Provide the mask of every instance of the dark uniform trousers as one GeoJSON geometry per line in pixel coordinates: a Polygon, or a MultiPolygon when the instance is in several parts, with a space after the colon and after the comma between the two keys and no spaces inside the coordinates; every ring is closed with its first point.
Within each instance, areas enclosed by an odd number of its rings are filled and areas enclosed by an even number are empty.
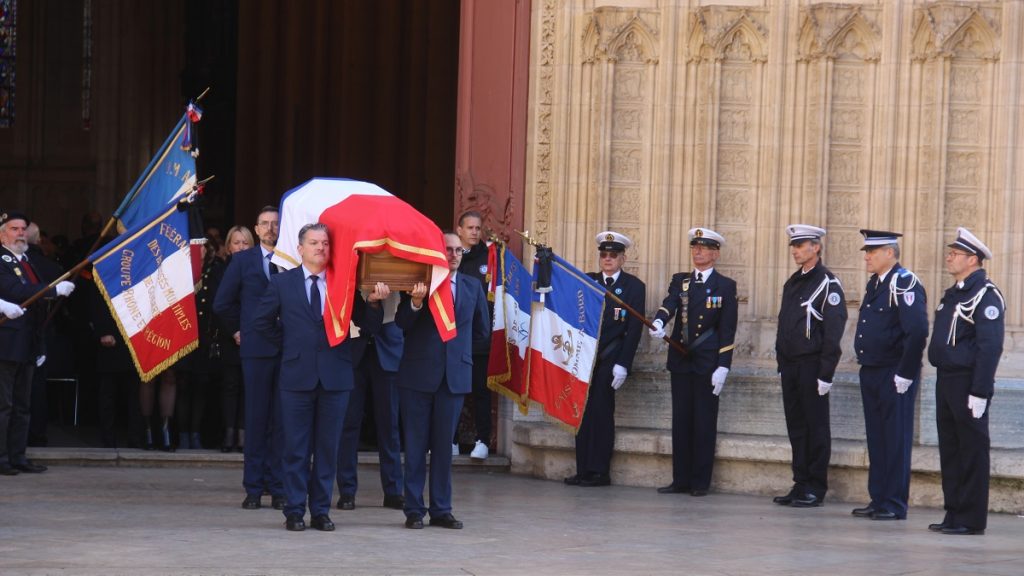
{"type": "Polygon", "coordinates": [[[953,525],[960,525],[982,530],[986,529],[989,491],[990,460],[989,409],[981,417],[975,420],[965,401],[971,390],[973,375],[971,371],[962,372],[939,369],[937,373],[936,392],[936,413],[945,510],[947,514],[945,521],[953,525]]]}
{"type": "Polygon", "coordinates": [[[671,372],[673,480],[682,484],[680,488],[707,490],[710,485],[714,461],[719,405],[719,397],[714,395],[710,374],[671,372]]]}
{"type": "Polygon", "coordinates": [[[915,400],[919,385],[919,377],[915,377],[914,381],[904,394],[898,394],[894,384],[894,378],[897,373],[898,366],[862,366],[860,370],[861,393],[865,420],[866,437],[870,459],[868,487],[872,508],[885,510],[893,513],[900,518],[906,518],[909,491],[915,400]]]}
{"type": "Polygon", "coordinates": [[[613,376],[612,371],[615,361],[611,358],[607,360],[598,360],[595,367],[584,414],[575,440],[577,473],[581,477],[609,473],[614,444],[615,430],[614,422],[615,402],[615,391],[611,386],[613,376]]]}
{"type": "Polygon", "coordinates": [[[0,465],[8,465],[12,466],[26,463],[25,449],[27,444],[30,416],[30,403],[34,368],[34,364],[9,361],[0,361],[0,465]]]}
{"type": "Polygon", "coordinates": [[[820,358],[815,355],[795,359],[781,363],[781,379],[784,409],[792,452],[792,467],[794,484],[800,487],[802,493],[811,493],[822,499],[828,488],[827,474],[831,451],[829,395],[819,396],[817,382],[820,371],[820,358]]]}

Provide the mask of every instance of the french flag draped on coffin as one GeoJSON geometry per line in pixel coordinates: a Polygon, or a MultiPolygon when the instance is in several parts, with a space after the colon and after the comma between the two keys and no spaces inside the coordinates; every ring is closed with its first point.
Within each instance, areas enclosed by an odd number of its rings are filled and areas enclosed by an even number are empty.
{"type": "Polygon", "coordinates": [[[173,205],[149,220],[127,231],[89,257],[94,267],[93,278],[109,307],[129,350],[141,379],[147,382],[198,346],[198,325],[190,244],[189,213],[173,205]]]}
{"type": "Polygon", "coordinates": [[[330,233],[330,260],[326,278],[327,290],[324,320],[329,342],[333,347],[348,338],[352,309],[352,300],[357,284],[356,276],[360,253],[371,254],[385,251],[398,258],[429,265],[431,269],[428,304],[442,340],[447,341],[456,335],[453,299],[448,278],[449,273],[443,236],[436,224],[407,203],[372,183],[342,178],[315,178],[285,193],[281,201],[279,239],[272,262],[288,270],[302,264],[297,250],[299,229],[306,224],[319,222],[327,225],[330,233]]]}
{"type": "Polygon", "coordinates": [[[538,260],[534,274],[541,301],[533,306],[530,334],[528,398],[541,404],[548,415],[574,432],[578,432],[589,393],[589,387],[595,363],[605,299],[605,289],[564,260],[550,252],[550,248],[542,247],[538,249],[538,260]]]}

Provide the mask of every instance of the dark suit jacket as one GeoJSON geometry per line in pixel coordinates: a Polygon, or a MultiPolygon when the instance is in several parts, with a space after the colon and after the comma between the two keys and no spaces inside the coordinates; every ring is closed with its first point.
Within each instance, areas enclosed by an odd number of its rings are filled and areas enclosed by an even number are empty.
{"type": "MultiPolygon", "coordinates": [[[[45,318],[45,305],[37,301],[20,317],[0,324],[0,360],[23,363],[33,362],[42,351],[42,339],[39,329],[45,318]]],[[[39,283],[32,283],[19,264],[13,253],[0,245],[0,298],[13,303],[19,304],[31,297],[47,285],[39,283]]],[[[52,288],[46,296],[54,296],[55,292],[52,288]]],[[[33,266],[37,276],[42,273],[33,266]]]]}
{"type": "MultiPolygon", "coordinates": [[[[618,364],[630,372],[643,328],[643,322],[629,314],[616,302],[606,295],[598,348],[598,361],[605,363],[618,364]]],[[[620,299],[641,314],[645,310],[646,294],[645,284],[635,276],[621,271],[615,283],[608,289],[620,299]]],[[[592,279],[603,285],[603,274],[598,273],[587,273],[592,279]]]]}
{"type": "Polygon", "coordinates": [[[489,338],[491,329],[486,296],[479,281],[465,274],[457,274],[456,279],[456,294],[455,311],[457,336],[445,344],[441,339],[426,300],[419,312],[412,309],[410,295],[403,293],[396,315],[396,324],[405,331],[405,344],[404,353],[398,369],[398,386],[424,392],[436,392],[443,379],[447,380],[448,387],[453,394],[466,394],[472,390],[472,353],[474,340],[489,338]]]}
{"type": "Polygon", "coordinates": [[[690,281],[690,272],[673,274],[665,300],[655,317],[667,325],[670,320],[675,320],[671,335],[672,340],[680,341],[682,334],[682,314],[687,313],[687,339],[689,354],[683,355],[673,347],[669,347],[667,367],[671,372],[709,374],[719,367],[731,368],[738,317],[737,289],[735,281],[714,270],[701,287],[690,281]],[[684,283],[687,287],[687,311],[682,310],[681,303],[684,283]],[[716,332],[694,346],[705,332],[713,328],[716,332]]]}
{"type": "MultiPolygon", "coordinates": [[[[314,316],[308,301],[303,270],[299,267],[273,276],[253,318],[253,329],[267,341],[281,346],[280,390],[301,391],[312,391],[319,381],[324,389],[334,391],[351,390],[353,386],[352,342],[349,338],[334,348],[329,345],[322,317],[314,316]]],[[[358,292],[354,296],[352,320],[366,333],[379,332],[383,317],[383,307],[366,306],[358,292]]]]}
{"type": "Polygon", "coordinates": [[[278,353],[278,346],[253,330],[253,322],[261,299],[267,289],[268,282],[263,270],[263,258],[260,245],[234,254],[221,280],[214,302],[213,311],[217,315],[224,330],[231,336],[236,332],[241,332],[240,358],[272,357],[278,353]]]}

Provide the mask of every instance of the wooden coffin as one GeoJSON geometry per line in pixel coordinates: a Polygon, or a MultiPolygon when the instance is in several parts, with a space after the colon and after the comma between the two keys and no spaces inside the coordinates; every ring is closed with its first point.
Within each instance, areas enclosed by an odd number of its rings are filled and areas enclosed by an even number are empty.
{"type": "Polygon", "coordinates": [[[360,252],[357,274],[357,281],[359,289],[372,290],[377,282],[385,282],[392,291],[411,291],[417,282],[423,282],[429,287],[432,273],[431,266],[398,258],[385,251],[371,254],[360,252]]]}

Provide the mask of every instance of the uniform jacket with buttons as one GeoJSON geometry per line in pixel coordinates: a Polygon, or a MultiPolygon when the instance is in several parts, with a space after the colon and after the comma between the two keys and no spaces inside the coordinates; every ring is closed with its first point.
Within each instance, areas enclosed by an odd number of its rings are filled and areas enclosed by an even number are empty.
{"type": "Polygon", "coordinates": [[[1002,353],[1005,330],[1005,304],[998,288],[988,280],[984,269],[979,269],[965,279],[962,288],[955,284],[946,290],[936,309],[933,332],[928,353],[930,363],[938,369],[953,372],[972,372],[971,395],[982,398],[989,398],[993,395],[995,374],[1002,353]],[[960,309],[964,314],[970,316],[971,322],[955,314],[959,304],[970,302],[983,288],[985,292],[974,308],[973,313],[960,309]],[[950,331],[955,320],[955,334],[950,331]]]}
{"type": "Polygon", "coordinates": [[[669,346],[667,365],[668,371],[682,373],[709,374],[719,367],[731,368],[738,317],[737,283],[715,270],[700,284],[692,283],[689,272],[674,274],[669,284],[668,293],[655,317],[666,326],[671,319],[675,321],[671,336],[672,340],[682,343],[682,331],[685,323],[687,334],[686,343],[698,342],[696,346],[687,346],[688,353],[684,355],[674,347],[669,346]],[[682,309],[682,301],[684,294],[687,300],[687,310],[682,309]],[[698,340],[710,330],[715,331],[703,340],[698,340]],[[684,324],[683,313],[687,315],[684,324]]]}
{"type": "Polygon", "coordinates": [[[848,317],[844,293],[840,284],[833,274],[819,261],[814,268],[805,274],[799,269],[788,279],[784,286],[778,321],[776,352],[780,373],[783,364],[800,361],[812,357],[819,357],[818,379],[824,382],[832,382],[836,368],[841,356],[841,341],[848,317]],[[809,304],[821,318],[811,317],[809,330],[806,304],[816,292],[818,293],[809,304]],[[827,289],[818,291],[827,278],[827,289]]]}
{"type": "MultiPolygon", "coordinates": [[[[266,340],[281,348],[281,360],[279,382],[280,390],[297,391],[311,391],[320,383],[325,390],[336,391],[351,390],[354,386],[351,338],[332,348],[329,344],[322,316],[315,316],[311,308],[305,282],[304,271],[301,266],[273,276],[258,306],[258,312],[253,320],[253,330],[266,340]]],[[[383,306],[367,306],[357,290],[353,299],[352,321],[364,332],[370,334],[379,332],[383,318],[383,306]]]]}
{"type": "MultiPolygon", "coordinates": [[[[640,320],[627,313],[618,303],[606,295],[598,346],[598,362],[617,364],[630,371],[644,325],[640,320]]],[[[640,279],[621,270],[616,282],[607,289],[635,310],[641,312],[645,309],[646,297],[646,286],[640,279]]],[[[604,286],[603,276],[600,272],[587,275],[604,286]]]]}
{"type": "Polygon", "coordinates": [[[897,263],[882,279],[873,274],[868,281],[860,308],[854,345],[857,358],[860,365],[876,367],[896,366],[896,375],[913,380],[919,375],[928,332],[927,306],[925,289],[915,276],[897,263]]]}
{"type": "MultiPolygon", "coordinates": [[[[45,318],[45,305],[37,300],[20,318],[6,320],[0,327],[0,360],[21,363],[34,362],[37,356],[42,353],[43,345],[40,328],[45,318]]],[[[19,305],[47,286],[44,284],[31,282],[16,256],[4,247],[0,246],[0,298],[19,305]]],[[[50,289],[46,296],[51,297],[55,296],[55,289],[50,289]]],[[[37,276],[41,273],[36,271],[37,276]]]]}

